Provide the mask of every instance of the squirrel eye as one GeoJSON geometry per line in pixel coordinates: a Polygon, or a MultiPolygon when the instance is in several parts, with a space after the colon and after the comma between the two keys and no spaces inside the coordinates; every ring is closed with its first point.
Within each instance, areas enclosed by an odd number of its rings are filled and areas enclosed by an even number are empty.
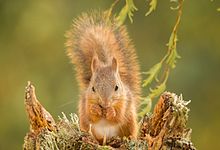
{"type": "Polygon", "coordinates": [[[95,88],[93,87],[92,86],[92,91],[95,92],[95,88]]]}
{"type": "Polygon", "coordinates": [[[118,90],[118,86],[116,84],[115,89],[116,92],[118,90]]]}

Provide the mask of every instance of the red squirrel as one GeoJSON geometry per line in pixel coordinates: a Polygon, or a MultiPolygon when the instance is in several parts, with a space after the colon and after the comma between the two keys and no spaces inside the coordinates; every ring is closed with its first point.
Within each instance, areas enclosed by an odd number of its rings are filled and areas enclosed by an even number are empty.
{"type": "Polygon", "coordinates": [[[102,142],[105,137],[110,138],[114,136],[130,136],[135,138],[137,135],[137,107],[140,97],[141,90],[140,85],[141,81],[139,63],[138,65],[137,56],[134,47],[129,37],[125,25],[119,25],[115,17],[110,17],[102,12],[83,13],[79,18],[75,19],[70,29],[67,33],[67,40],[66,44],[68,56],[70,57],[71,61],[75,66],[78,81],[80,88],[80,97],[78,109],[80,121],[80,127],[82,131],[91,132],[98,141],[102,142]]]}

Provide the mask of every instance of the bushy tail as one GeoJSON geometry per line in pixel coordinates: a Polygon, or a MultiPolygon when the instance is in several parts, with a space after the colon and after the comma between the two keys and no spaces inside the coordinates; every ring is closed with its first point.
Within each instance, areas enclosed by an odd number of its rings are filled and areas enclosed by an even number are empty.
{"type": "Polygon", "coordinates": [[[88,87],[92,75],[91,70],[91,62],[94,55],[98,56],[99,60],[106,63],[114,57],[118,60],[119,66],[119,72],[122,80],[131,90],[134,96],[139,96],[140,92],[140,80],[141,82],[139,67],[136,54],[132,43],[127,34],[125,26],[118,26],[116,19],[110,18],[106,15],[99,11],[88,13],[83,13],[80,17],[74,20],[70,30],[66,33],[67,40],[66,44],[68,56],[69,56],[73,64],[75,64],[75,68],[77,73],[77,78],[79,82],[81,91],[82,90],[88,87]]]}

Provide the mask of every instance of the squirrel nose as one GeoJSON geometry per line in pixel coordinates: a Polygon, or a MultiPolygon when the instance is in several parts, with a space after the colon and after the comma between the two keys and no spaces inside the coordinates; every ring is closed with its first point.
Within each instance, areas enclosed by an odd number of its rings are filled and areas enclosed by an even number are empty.
{"type": "Polygon", "coordinates": [[[102,102],[101,105],[102,108],[106,108],[110,106],[110,102],[107,100],[106,100],[102,102]]]}
{"type": "Polygon", "coordinates": [[[110,103],[107,99],[107,102],[105,102],[105,107],[109,107],[110,105],[110,103]]]}

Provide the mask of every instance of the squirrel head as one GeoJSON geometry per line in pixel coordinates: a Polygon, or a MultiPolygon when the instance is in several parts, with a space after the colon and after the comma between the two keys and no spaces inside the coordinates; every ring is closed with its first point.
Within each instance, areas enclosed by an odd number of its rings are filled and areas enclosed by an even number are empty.
{"type": "Polygon", "coordinates": [[[113,57],[111,62],[109,64],[105,65],[101,62],[99,61],[97,57],[94,57],[91,64],[92,77],[91,78],[87,93],[90,93],[87,95],[89,95],[88,99],[92,100],[103,108],[110,107],[118,103],[123,103],[120,101],[123,101],[125,94],[125,88],[121,80],[119,72],[119,68],[117,60],[113,57]]]}

